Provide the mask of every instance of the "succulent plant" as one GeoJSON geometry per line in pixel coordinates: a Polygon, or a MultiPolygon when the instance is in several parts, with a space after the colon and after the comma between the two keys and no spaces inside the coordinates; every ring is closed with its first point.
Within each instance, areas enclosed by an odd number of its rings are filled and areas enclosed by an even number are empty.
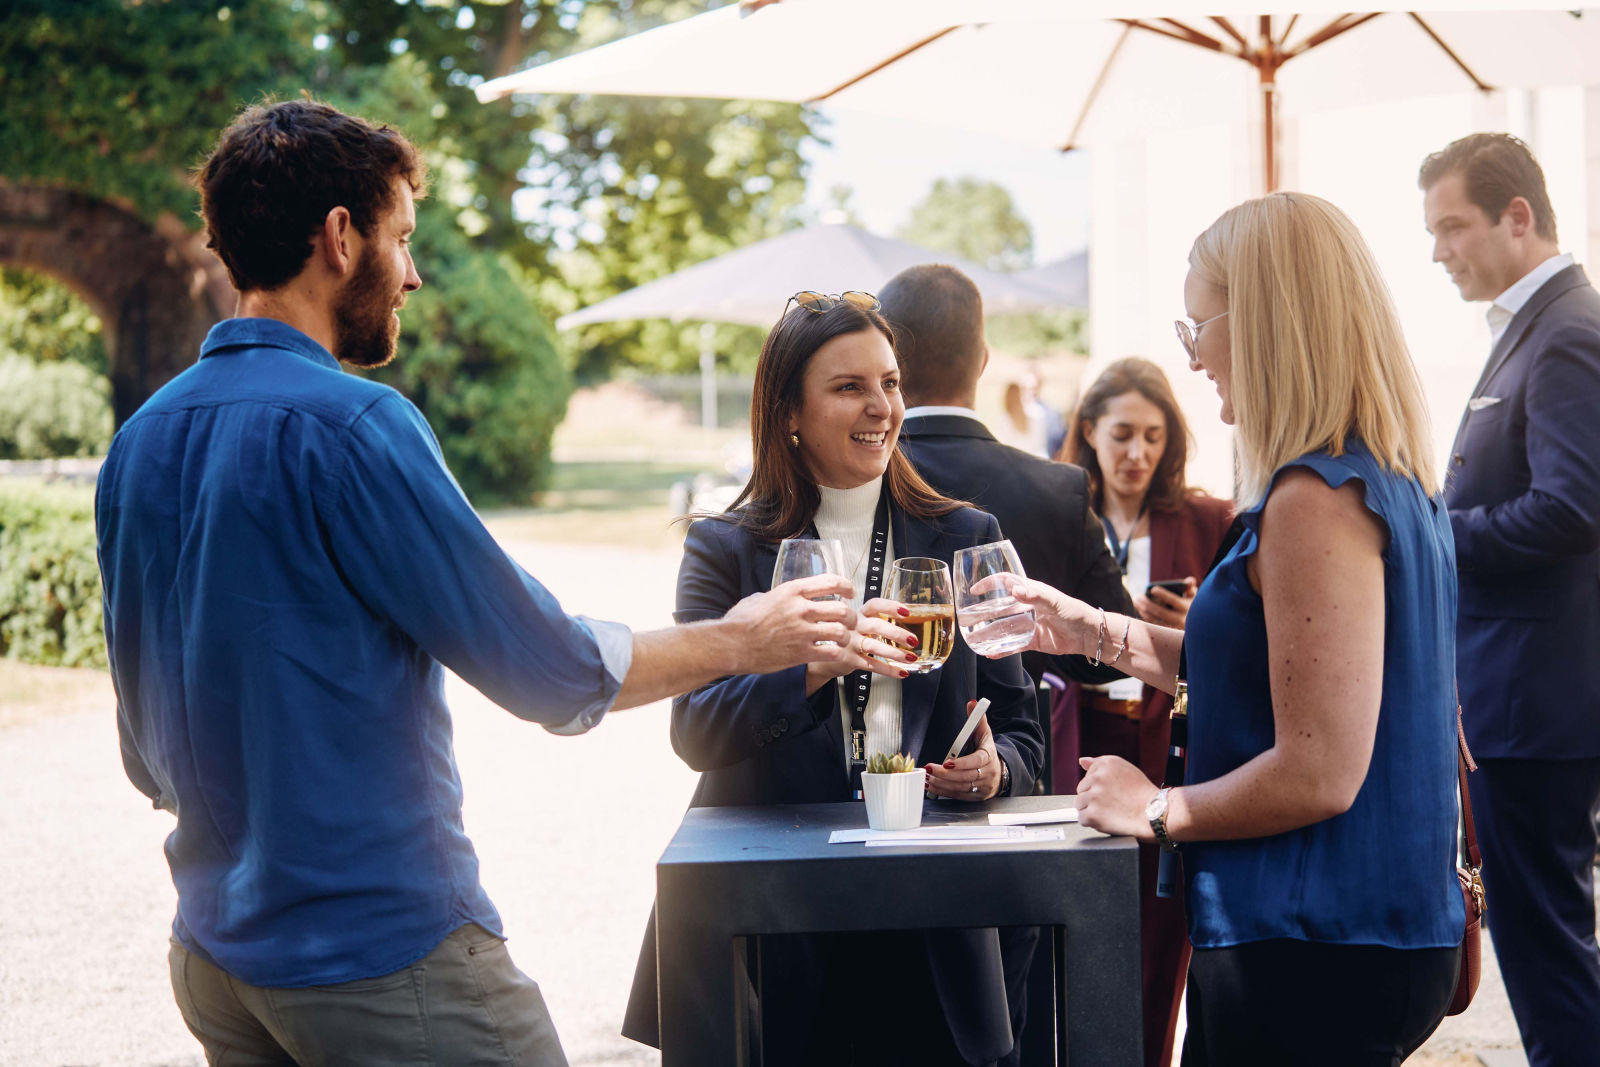
{"type": "Polygon", "coordinates": [[[876,774],[899,773],[905,773],[917,770],[918,766],[909,754],[895,754],[875,753],[869,759],[866,766],[866,772],[876,774]]]}

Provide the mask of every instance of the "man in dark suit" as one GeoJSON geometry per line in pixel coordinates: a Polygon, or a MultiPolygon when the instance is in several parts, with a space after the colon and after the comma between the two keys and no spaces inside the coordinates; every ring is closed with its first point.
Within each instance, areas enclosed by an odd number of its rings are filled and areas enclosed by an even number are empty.
{"type": "MultiPolygon", "coordinates": [[[[892,326],[902,364],[906,415],[901,434],[902,447],[923,477],[939,491],[996,515],[1004,536],[1012,541],[1029,576],[1108,611],[1137,615],[1119,569],[1106,544],[1102,525],[1090,506],[1087,473],[1077,466],[1047,460],[998,442],[974,411],[977,383],[988,361],[981,297],[974,283],[955,267],[923,264],[899,272],[878,295],[883,313],[892,326]]],[[[1077,681],[1096,685],[1122,677],[1115,669],[1092,667],[1084,657],[1051,658],[1026,652],[1022,664],[1036,684],[1047,669],[1077,681]]],[[[1074,767],[1054,772],[1055,776],[1076,783],[1074,767]]],[[[1048,734],[1048,706],[1041,704],[1041,718],[1048,734]]]]}
{"type": "Polygon", "coordinates": [[[1459,569],[1458,680],[1466,737],[1481,767],[1469,785],[1484,867],[1490,933],[1531,1065],[1592,1064],[1600,1053],[1600,969],[1593,890],[1597,808],[1600,804],[1600,297],[1570,255],[1561,255],[1541,169],[1525,145],[1505,134],[1473,134],[1428,157],[1418,177],[1435,254],[1467,301],[1492,301],[1488,314],[1494,345],[1454,441],[1445,485],[1459,569]]]}

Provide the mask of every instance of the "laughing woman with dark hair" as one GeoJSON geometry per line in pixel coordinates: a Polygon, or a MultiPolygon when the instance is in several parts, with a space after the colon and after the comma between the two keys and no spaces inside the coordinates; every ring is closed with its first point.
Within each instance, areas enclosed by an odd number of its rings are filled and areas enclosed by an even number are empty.
{"type": "MultiPolygon", "coordinates": [[[[756,370],[751,422],[756,468],[733,509],[690,526],[679,576],[676,618],[681,624],[720,616],[741,598],[768,589],[780,540],[810,535],[840,540],[847,573],[859,594],[866,582],[876,525],[888,529],[882,574],[894,558],[933,557],[949,563],[956,550],[1001,539],[995,518],[932,491],[897,448],[904,407],[892,335],[869,294],[807,295],[769,333],[756,370]]],[[[877,1063],[970,1064],[1017,1061],[1013,1033],[1022,1029],[1022,987],[1037,935],[1033,929],[952,931],[765,937],[751,969],[759,968],[764,1064],[877,1063]],[[880,977],[865,1002],[858,978],[868,955],[880,977]],[[860,1027],[836,1024],[865,1011],[869,1017],[860,1027]]],[[[863,604],[852,656],[823,668],[725,678],[674,701],[671,734],[678,755],[702,773],[692,806],[850,801],[850,708],[841,695],[841,676],[864,665],[862,654],[903,663],[908,633],[873,617],[897,612],[901,605],[880,598],[863,604]]],[[[959,641],[941,670],[913,676],[898,669],[873,674],[863,713],[867,752],[910,752],[928,769],[928,791],[951,802],[973,802],[1030,791],[1044,756],[1030,686],[1017,658],[982,660],[959,641]],[[944,761],[974,699],[993,702],[963,756],[944,761]]],[[[654,1045],[658,1034],[654,924],[651,920],[623,1033],[654,1045]]]]}

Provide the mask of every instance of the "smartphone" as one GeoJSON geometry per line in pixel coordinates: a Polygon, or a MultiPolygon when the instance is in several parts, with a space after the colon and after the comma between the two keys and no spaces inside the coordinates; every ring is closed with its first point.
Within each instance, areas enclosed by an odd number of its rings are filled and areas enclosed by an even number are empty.
{"type": "Polygon", "coordinates": [[[1187,581],[1183,579],[1172,579],[1151,582],[1147,587],[1147,596],[1149,591],[1158,588],[1165,590],[1177,596],[1182,597],[1187,594],[1187,581]]]}

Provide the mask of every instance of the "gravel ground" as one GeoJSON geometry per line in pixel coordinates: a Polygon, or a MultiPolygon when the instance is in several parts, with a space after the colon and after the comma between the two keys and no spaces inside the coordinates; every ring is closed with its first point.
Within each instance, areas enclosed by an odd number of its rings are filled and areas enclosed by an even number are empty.
{"type": "MultiPolygon", "coordinates": [[[[160,848],[171,818],[144,805],[120,771],[109,682],[91,708],[30,720],[0,731],[0,849],[0,1065],[72,1067],[192,1067],[203,1062],[170,997],[164,954],[175,896],[160,848]]],[[[513,956],[540,983],[574,1066],[657,1064],[658,1055],[617,1035],[653,890],[653,866],[685,809],[695,776],[670,752],[664,704],[620,713],[583,738],[557,738],[508,715],[453,678],[449,694],[456,715],[457,753],[466,789],[466,822],[481,857],[483,881],[503,914],[513,956]]],[[[509,549],[573,610],[649,628],[668,624],[678,553],[512,542],[509,549]]],[[[1472,1011],[1445,1024],[1412,1063],[1475,1065],[1477,1049],[1515,1049],[1517,1036],[1490,953],[1482,987],[1472,1011]]]]}

